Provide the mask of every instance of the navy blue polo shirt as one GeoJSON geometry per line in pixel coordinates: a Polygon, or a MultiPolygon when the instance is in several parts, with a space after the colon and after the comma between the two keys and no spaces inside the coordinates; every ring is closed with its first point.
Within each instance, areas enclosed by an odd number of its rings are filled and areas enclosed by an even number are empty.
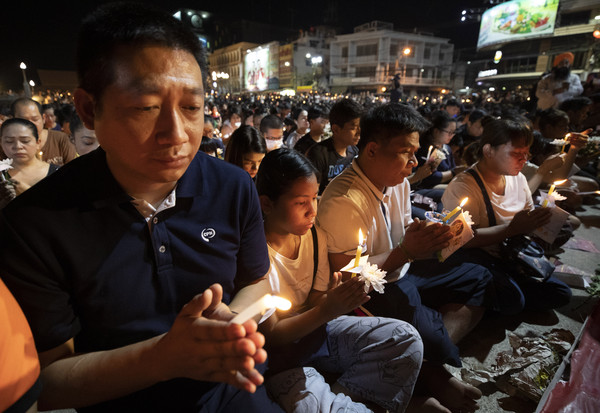
{"type": "Polygon", "coordinates": [[[180,309],[196,295],[215,283],[223,285],[225,303],[229,303],[236,288],[264,276],[268,271],[269,263],[260,208],[255,186],[246,171],[199,152],[177,184],[175,207],[157,213],[149,225],[130,202],[132,198],[123,191],[108,169],[104,150],[99,149],[67,164],[58,171],[18,197],[1,212],[0,224],[0,258],[3,279],[19,302],[31,326],[38,351],[47,351],[75,337],[75,352],[87,352],[112,349],[147,339],[168,331],[180,309]]]}

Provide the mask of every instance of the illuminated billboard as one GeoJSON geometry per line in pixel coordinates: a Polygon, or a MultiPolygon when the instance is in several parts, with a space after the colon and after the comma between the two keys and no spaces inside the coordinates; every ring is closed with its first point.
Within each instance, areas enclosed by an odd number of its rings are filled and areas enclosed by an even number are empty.
{"type": "Polygon", "coordinates": [[[246,54],[244,63],[245,87],[248,91],[263,91],[267,89],[270,76],[270,57],[269,48],[262,47],[253,50],[246,54]]]}
{"type": "Polygon", "coordinates": [[[535,37],[543,37],[553,35],[559,0],[513,0],[498,5],[484,12],[481,19],[481,23],[477,45],[477,49],[492,45],[535,37]]]}

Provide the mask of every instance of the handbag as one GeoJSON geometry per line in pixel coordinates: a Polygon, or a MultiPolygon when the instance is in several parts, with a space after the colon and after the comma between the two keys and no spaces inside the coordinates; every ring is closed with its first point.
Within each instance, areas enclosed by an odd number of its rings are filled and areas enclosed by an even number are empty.
{"type": "MultiPolygon", "coordinates": [[[[532,279],[536,281],[545,281],[551,276],[556,267],[548,260],[544,254],[544,249],[538,244],[526,235],[518,235],[502,241],[501,250],[504,256],[508,258],[508,265],[513,267],[514,274],[517,278],[528,279],[532,279]]],[[[478,173],[473,168],[466,171],[471,174],[481,189],[488,217],[489,226],[496,226],[496,221],[494,211],[486,189],[478,173]]]]}

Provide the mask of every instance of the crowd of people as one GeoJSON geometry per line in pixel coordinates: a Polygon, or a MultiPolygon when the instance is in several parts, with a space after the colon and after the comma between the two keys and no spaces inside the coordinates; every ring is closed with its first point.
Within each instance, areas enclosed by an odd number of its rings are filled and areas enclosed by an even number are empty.
{"type": "MultiPolygon", "coordinates": [[[[552,310],[570,302],[570,287],[553,277],[541,281],[517,276],[498,250],[501,242],[549,223],[551,211],[538,205],[537,194],[558,179],[569,179],[560,191],[568,196],[560,205],[571,214],[559,239],[543,246],[548,254],[565,241],[579,223],[575,213],[584,192],[598,190],[598,154],[593,132],[599,130],[600,96],[580,97],[566,85],[544,80],[540,111],[528,111],[517,105],[480,101],[467,106],[455,99],[391,102],[368,96],[340,98],[252,96],[204,101],[205,54],[196,37],[173,18],[149,7],[109,4],[100,7],[82,23],[77,52],[79,87],[74,93],[74,110],[38,104],[29,98],[15,99],[1,128],[0,297],[9,312],[3,314],[0,355],[13,363],[0,366],[1,411],[73,408],[83,412],[125,411],[290,412],[362,411],[475,412],[482,391],[453,377],[444,366],[462,366],[458,345],[489,312],[510,316],[525,310],[552,310]],[[444,212],[456,208],[464,197],[475,231],[474,238],[442,262],[435,255],[454,239],[449,225],[428,219],[428,211],[444,212]],[[291,301],[290,311],[264,311],[238,324],[233,318],[269,293],[291,301]],[[380,286],[342,270],[362,253],[368,256],[368,269],[386,272],[380,286]],[[70,113],[58,121],[54,112],[70,113]]],[[[558,57],[552,76],[568,77],[572,57],[558,57]]]]}

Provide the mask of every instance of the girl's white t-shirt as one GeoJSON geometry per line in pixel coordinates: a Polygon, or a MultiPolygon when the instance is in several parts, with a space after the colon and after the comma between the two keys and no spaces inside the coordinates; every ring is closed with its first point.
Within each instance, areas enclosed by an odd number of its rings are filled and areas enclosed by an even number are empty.
{"type": "Polygon", "coordinates": [[[287,258],[268,246],[268,251],[271,265],[268,277],[273,293],[291,301],[293,308],[304,304],[312,288],[319,291],[327,291],[330,277],[326,238],[322,231],[317,228],[318,240],[318,252],[319,256],[317,273],[313,285],[314,263],[313,256],[314,252],[312,232],[310,231],[301,236],[298,258],[294,259],[287,258]]]}

